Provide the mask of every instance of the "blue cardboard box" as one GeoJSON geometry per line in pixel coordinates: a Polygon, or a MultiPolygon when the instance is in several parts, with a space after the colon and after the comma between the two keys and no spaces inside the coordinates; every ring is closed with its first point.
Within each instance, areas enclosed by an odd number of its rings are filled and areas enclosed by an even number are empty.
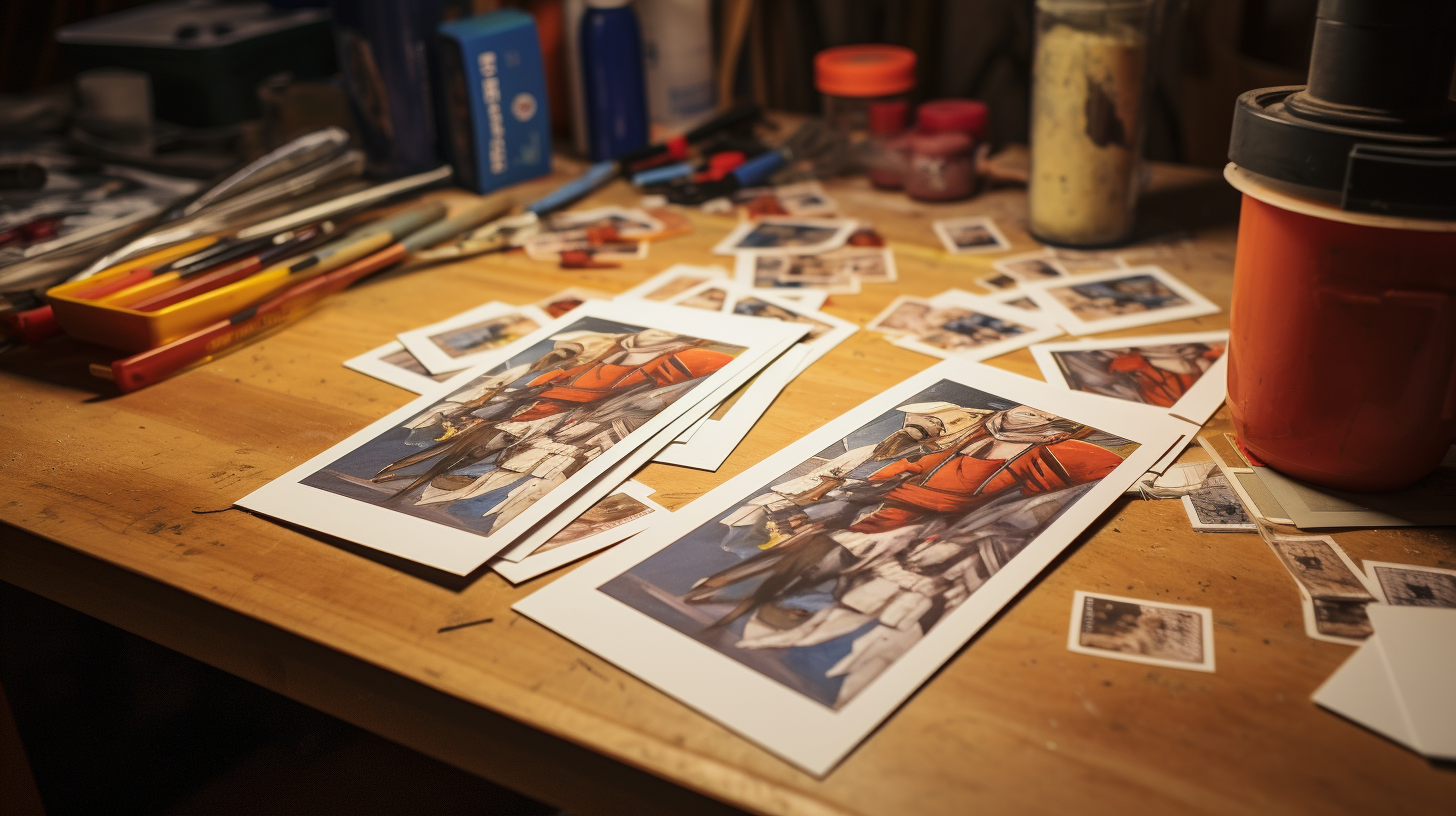
{"type": "Polygon", "coordinates": [[[550,122],[543,65],[537,33],[532,16],[512,8],[440,25],[441,108],[445,148],[460,183],[482,194],[548,173],[550,168],[550,122]]]}

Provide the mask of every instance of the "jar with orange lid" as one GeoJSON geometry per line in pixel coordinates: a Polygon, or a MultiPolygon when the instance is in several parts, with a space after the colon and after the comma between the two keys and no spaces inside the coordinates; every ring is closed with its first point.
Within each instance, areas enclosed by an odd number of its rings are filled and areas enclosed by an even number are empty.
{"type": "Polygon", "coordinates": [[[912,50],[898,46],[879,44],[861,44],[834,47],[820,51],[815,58],[815,84],[822,96],[824,117],[830,126],[855,138],[863,136],[869,128],[871,107],[879,105],[906,105],[915,86],[916,55],[912,50]]]}

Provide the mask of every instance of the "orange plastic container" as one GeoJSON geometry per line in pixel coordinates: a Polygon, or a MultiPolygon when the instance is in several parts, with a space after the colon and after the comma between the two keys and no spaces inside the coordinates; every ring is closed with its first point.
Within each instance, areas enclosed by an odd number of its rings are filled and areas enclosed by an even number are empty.
{"type": "Polygon", "coordinates": [[[1228,369],[1228,401],[1238,438],[1253,454],[1280,472],[1314,483],[1351,491],[1380,492],[1404,488],[1436,468],[1456,438],[1456,222],[1353,213],[1302,195],[1277,182],[1230,164],[1224,176],[1244,194],[1237,244],[1228,369]]]}

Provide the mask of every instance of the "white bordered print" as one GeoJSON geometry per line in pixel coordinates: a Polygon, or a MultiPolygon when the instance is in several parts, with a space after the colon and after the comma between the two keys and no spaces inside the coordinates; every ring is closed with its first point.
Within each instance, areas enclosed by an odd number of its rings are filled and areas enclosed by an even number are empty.
{"type": "Polygon", "coordinates": [[[1050,316],[1070,334],[1084,335],[1200,316],[1220,312],[1219,307],[1160,267],[1140,266],[1085,275],[1077,275],[1041,283],[1022,283],[1023,287],[1050,316]]]}
{"type": "Polygon", "coordinates": [[[1031,346],[1032,353],[1046,381],[1101,397],[1162,407],[1176,416],[1201,425],[1209,419],[1225,399],[1228,331],[1204,332],[1045,343],[1031,346]]]}
{"type": "Polygon", "coordinates": [[[1067,649],[1076,653],[1164,667],[1215,672],[1211,609],[1080,591],[1075,592],[1067,649]]]}
{"type": "Polygon", "coordinates": [[[1131,419],[1117,409],[1030,379],[976,364],[949,360],[911,377],[748,469],[641,533],[516,604],[515,608],[815,775],[824,775],[953,655],[1154,462],[1181,433],[1171,418],[1131,419]],[[940,492],[953,482],[976,482],[954,506],[913,498],[926,488],[940,492]],[[1031,488],[1048,456],[1055,456],[1062,475],[1031,488]],[[956,457],[957,468],[935,466],[956,457]]]}

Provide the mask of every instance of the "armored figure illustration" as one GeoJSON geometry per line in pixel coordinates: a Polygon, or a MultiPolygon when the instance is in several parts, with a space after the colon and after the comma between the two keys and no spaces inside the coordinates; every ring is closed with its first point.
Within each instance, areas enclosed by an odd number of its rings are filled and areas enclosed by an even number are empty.
{"type": "Polygon", "coordinates": [[[506,497],[481,514],[495,514],[492,529],[505,523],[692,388],[731,361],[733,357],[671,332],[650,329],[628,334],[570,332],[552,337],[554,348],[533,363],[513,367],[430,409],[409,423],[409,442],[424,449],[387,465],[372,478],[377,483],[409,479],[409,484],[388,500],[403,501],[419,486],[418,505],[445,504],[479,496],[514,485],[506,497]],[[432,460],[432,464],[421,474],[405,474],[405,469],[432,460]],[[533,374],[523,386],[512,386],[533,374]]]}
{"type": "Polygon", "coordinates": [[[1170,408],[1187,392],[1198,379],[1223,353],[1223,347],[1198,343],[1189,343],[1141,349],[1131,349],[1111,360],[1108,365],[1109,372],[1125,375],[1133,381],[1144,403],[1170,408]]]}
{"type": "Polygon", "coordinates": [[[1021,550],[1065,508],[1123,461],[1116,453],[1082,439],[1091,429],[1029,406],[999,411],[966,408],[947,401],[902,405],[903,426],[876,444],[849,450],[804,475],[776,485],[720,521],[729,530],[721,546],[747,558],[698,582],[682,599],[691,604],[734,604],[711,627],[722,629],[748,616],[738,649],[758,649],[817,645],[868,628],[854,639],[850,652],[825,674],[844,677],[838,701],[847,701],[1021,550]]]}

